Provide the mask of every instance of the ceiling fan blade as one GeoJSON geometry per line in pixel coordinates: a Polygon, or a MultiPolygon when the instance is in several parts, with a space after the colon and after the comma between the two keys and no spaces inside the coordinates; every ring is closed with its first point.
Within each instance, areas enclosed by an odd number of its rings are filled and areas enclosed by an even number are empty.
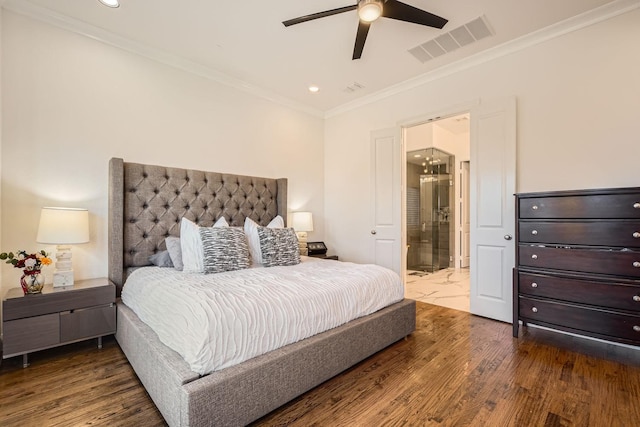
{"type": "Polygon", "coordinates": [[[388,0],[384,3],[382,16],[385,17],[398,20],[432,27],[440,29],[449,21],[444,18],[395,0],[388,0]]]}
{"type": "Polygon", "coordinates": [[[352,60],[360,59],[362,54],[366,39],[369,31],[370,23],[361,21],[359,21],[354,49],[353,54],[352,60]]]}
{"type": "Polygon", "coordinates": [[[357,4],[352,6],[348,6],[325,11],[303,16],[289,20],[283,21],[284,26],[286,27],[297,24],[317,19],[330,16],[357,9],[357,4]]]}

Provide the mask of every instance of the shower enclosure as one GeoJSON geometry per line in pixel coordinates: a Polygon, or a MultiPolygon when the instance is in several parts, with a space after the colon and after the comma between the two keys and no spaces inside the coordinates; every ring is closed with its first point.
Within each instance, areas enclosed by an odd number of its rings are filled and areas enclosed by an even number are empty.
{"type": "Polygon", "coordinates": [[[436,148],[429,148],[421,150],[407,152],[407,243],[408,247],[407,258],[407,270],[433,272],[453,265],[454,219],[454,156],[436,148]]]}

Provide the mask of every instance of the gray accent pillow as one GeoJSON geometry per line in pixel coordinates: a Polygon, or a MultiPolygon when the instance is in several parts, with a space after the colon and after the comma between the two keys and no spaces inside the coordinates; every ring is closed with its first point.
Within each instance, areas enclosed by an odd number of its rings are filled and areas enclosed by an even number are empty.
{"type": "Polygon", "coordinates": [[[154,254],[149,257],[149,261],[154,265],[160,267],[175,267],[172,261],[168,250],[164,250],[166,251],[161,251],[154,254]]]}
{"type": "Polygon", "coordinates": [[[183,266],[181,245],[180,238],[175,236],[165,237],[165,243],[174,267],[177,270],[182,271],[184,266],[183,266]]]}
{"type": "Polygon", "coordinates": [[[273,228],[259,227],[258,232],[260,240],[260,247],[262,255],[262,262],[265,267],[278,266],[286,266],[295,265],[300,263],[300,256],[298,239],[293,228],[273,228]]]}
{"type": "Polygon", "coordinates": [[[243,229],[232,227],[210,227],[206,228],[202,227],[199,231],[202,242],[204,254],[204,273],[207,274],[238,270],[248,268],[250,264],[249,249],[246,237],[243,229]]]}

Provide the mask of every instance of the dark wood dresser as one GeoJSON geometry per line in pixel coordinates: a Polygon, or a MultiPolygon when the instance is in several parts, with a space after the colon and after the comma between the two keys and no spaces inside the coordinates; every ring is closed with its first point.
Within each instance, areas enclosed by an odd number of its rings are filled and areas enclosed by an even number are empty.
{"type": "Polygon", "coordinates": [[[519,319],[525,324],[530,323],[577,334],[634,345],[640,345],[640,188],[607,189],[516,194],[516,266],[514,270],[514,305],[513,336],[518,337],[519,319]]]}

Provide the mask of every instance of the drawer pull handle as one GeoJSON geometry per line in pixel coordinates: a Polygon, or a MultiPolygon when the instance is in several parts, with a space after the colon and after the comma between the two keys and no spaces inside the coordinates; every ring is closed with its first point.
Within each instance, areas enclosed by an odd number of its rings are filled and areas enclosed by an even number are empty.
{"type": "Polygon", "coordinates": [[[539,285],[535,282],[534,281],[531,285],[532,288],[537,288],[538,286],[539,285]]]}
{"type": "Polygon", "coordinates": [[[633,297],[633,301],[638,302],[640,302],[640,295],[634,295],[633,297]]]}
{"type": "Polygon", "coordinates": [[[633,263],[633,267],[638,268],[640,268],[640,262],[636,261],[634,262],[633,263]]]}
{"type": "Polygon", "coordinates": [[[538,231],[536,230],[532,230],[531,234],[533,235],[537,235],[538,233],[538,231]]]}
{"type": "Polygon", "coordinates": [[[640,332],[640,326],[636,325],[634,327],[633,325],[633,330],[637,332],[640,332]]]}
{"type": "Polygon", "coordinates": [[[530,257],[535,260],[536,259],[539,257],[535,254],[534,254],[530,257]]]}
{"type": "Polygon", "coordinates": [[[633,235],[634,238],[640,238],[640,232],[634,232],[633,235]]]}
{"type": "MultiPolygon", "coordinates": [[[[532,208],[534,210],[538,210],[538,206],[537,205],[533,205],[532,208]]],[[[639,206],[640,209],[640,204],[638,204],[639,206]]],[[[636,207],[635,204],[634,207],[636,207]]]]}
{"type": "Polygon", "coordinates": [[[640,209],[640,203],[636,202],[635,204],[634,202],[633,208],[638,209],[640,209]]]}
{"type": "MultiPolygon", "coordinates": [[[[532,310],[532,312],[537,313],[538,311],[537,307],[533,307],[532,310]]],[[[640,331],[640,326],[639,329],[640,331]]]]}

